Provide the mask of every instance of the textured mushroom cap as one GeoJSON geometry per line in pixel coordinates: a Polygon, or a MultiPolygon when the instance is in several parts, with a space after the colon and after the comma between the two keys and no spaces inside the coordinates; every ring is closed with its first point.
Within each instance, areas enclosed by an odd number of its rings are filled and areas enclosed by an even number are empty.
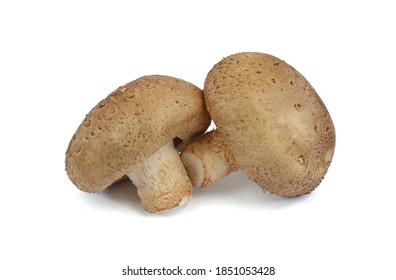
{"type": "Polygon", "coordinates": [[[135,166],[139,164],[163,146],[176,137],[190,140],[192,134],[200,135],[206,130],[210,123],[210,118],[204,104],[202,91],[195,86],[185,81],[171,77],[154,75],[142,77],[117,89],[93,108],[84,119],[71,140],[66,153],[66,171],[72,182],[80,189],[87,192],[99,192],[133,170],[135,166]]]}
{"type": "Polygon", "coordinates": [[[335,145],[335,130],[328,111],[318,95],[306,79],[293,68],[284,62],[273,56],[260,53],[239,53],[228,57],[216,64],[207,76],[205,83],[205,99],[208,110],[234,156],[237,166],[243,170],[253,180],[266,190],[287,197],[291,197],[311,192],[319,184],[326,173],[332,159],[335,145]]]}

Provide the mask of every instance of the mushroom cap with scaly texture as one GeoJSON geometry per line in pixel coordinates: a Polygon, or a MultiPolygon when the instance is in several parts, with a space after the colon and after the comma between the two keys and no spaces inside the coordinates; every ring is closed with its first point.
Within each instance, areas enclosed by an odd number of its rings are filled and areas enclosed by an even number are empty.
{"type": "Polygon", "coordinates": [[[335,129],[329,114],[324,104],[313,88],[304,77],[288,64],[271,55],[259,53],[238,53],[225,58],[213,67],[206,78],[204,90],[205,94],[205,101],[209,112],[235,159],[236,165],[265,190],[286,197],[293,197],[311,192],[321,181],[327,171],[333,156],[335,145],[335,129]]]}
{"type": "Polygon", "coordinates": [[[204,133],[210,123],[210,118],[204,104],[202,91],[191,83],[172,77],[156,75],[142,77],[117,89],[93,108],[87,115],[75,133],[70,142],[66,154],[66,171],[72,182],[81,190],[93,193],[101,191],[132,171],[136,165],[141,163],[160,148],[176,137],[187,141],[204,133]]]}

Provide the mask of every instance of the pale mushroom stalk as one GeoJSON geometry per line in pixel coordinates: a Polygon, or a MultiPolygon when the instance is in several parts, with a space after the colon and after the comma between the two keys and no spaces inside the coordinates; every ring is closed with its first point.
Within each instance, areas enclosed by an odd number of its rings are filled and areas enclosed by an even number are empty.
{"type": "Polygon", "coordinates": [[[227,146],[221,137],[221,134],[216,130],[207,133],[197,141],[189,145],[183,151],[181,155],[181,159],[186,169],[192,183],[194,187],[204,187],[226,176],[232,172],[237,170],[234,159],[227,146]]]}
{"type": "Polygon", "coordinates": [[[158,212],[182,205],[189,201],[192,195],[192,186],[186,172],[180,159],[178,151],[175,149],[173,141],[171,141],[146,159],[143,163],[138,166],[131,172],[127,174],[127,175],[137,187],[138,194],[145,209],[150,212],[158,212]],[[168,207],[164,209],[164,204],[168,207]]]}

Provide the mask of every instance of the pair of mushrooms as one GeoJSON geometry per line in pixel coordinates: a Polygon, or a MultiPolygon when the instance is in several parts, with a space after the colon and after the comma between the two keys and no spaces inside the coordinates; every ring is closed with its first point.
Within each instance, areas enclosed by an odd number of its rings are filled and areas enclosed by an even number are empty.
{"type": "Polygon", "coordinates": [[[223,59],[212,68],[205,81],[204,92],[188,82],[172,77],[155,75],[142,77],[117,89],[90,111],[70,141],[66,154],[66,171],[72,182],[81,190],[92,193],[99,192],[128,176],[136,186],[143,206],[147,212],[158,212],[170,209],[186,203],[191,197],[194,186],[203,187],[222,178],[231,172],[240,169],[265,190],[284,197],[293,197],[309,193],[318,186],[326,173],[332,159],[335,145],[335,130],[327,109],[313,88],[304,77],[289,65],[273,56],[260,53],[238,53],[223,59]],[[212,119],[216,125],[216,130],[205,133],[212,119]]]}

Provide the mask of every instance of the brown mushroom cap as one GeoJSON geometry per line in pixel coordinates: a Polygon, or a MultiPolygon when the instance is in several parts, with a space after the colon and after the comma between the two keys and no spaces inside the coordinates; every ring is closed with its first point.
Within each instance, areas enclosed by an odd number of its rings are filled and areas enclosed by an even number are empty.
{"type": "Polygon", "coordinates": [[[169,142],[177,137],[188,142],[195,136],[203,134],[210,123],[210,119],[205,107],[201,90],[188,82],[168,76],[153,75],[140,78],[120,87],[103,100],[92,109],[78,128],[70,142],[66,154],[66,171],[72,182],[81,190],[93,193],[101,191],[127,174],[151,155],[169,142]]]}
{"type": "Polygon", "coordinates": [[[205,82],[205,101],[209,112],[223,138],[233,155],[237,166],[243,170],[251,178],[266,190],[286,197],[290,197],[311,192],[321,181],[331,162],[335,145],[335,129],[329,114],[324,104],[313,88],[304,77],[288,64],[271,55],[259,53],[238,53],[224,59],[214,66],[208,75],[205,82]]]}

